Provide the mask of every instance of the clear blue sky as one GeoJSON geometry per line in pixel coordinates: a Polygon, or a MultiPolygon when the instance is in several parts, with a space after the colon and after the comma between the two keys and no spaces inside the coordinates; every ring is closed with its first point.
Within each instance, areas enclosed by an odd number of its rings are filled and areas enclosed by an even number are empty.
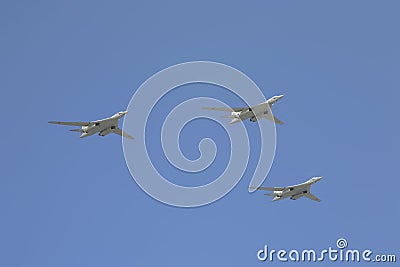
{"type": "MultiPolygon", "coordinates": [[[[335,245],[337,238],[346,237],[351,248],[368,248],[380,253],[397,253],[400,246],[399,235],[399,123],[398,111],[400,62],[399,3],[395,1],[271,1],[238,4],[231,1],[164,2],[100,1],[1,1],[0,6],[0,106],[2,117],[0,200],[0,266],[259,266],[271,264],[257,261],[256,252],[266,244],[275,249],[324,248],[335,245]],[[124,161],[121,140],[117,135],[80,139],[66,127],[48,125],[47,120],[90,120],[103,118],[126,108],[136,89],[150,76],[168,66],[191,60],[209,60],[228,64],[242,71],[255,81],[267,97],[282,93],[286,95],[274,108],[274,114],[286,123],[277,127],[278,140],[276,157],[265,185],[280,186],[298,183],[318,174],[325,177],[311,189],[323,202],[318,203],[305,199],[272,202],[260,192],[250,195],[247,190],[251,177],[249,172],[229,195],[211,205],[190,209],[176,208],[159,203],[144,193],[132,179],[124,161]]],[[[185,135],[205,129],[212,136],[217,129],[212,125],[206,128],[200,120],[182,133],[182,147],[187,156],[196,158],[197,144],[185,135]]],[[[209,86],[193,85],[194,95],[212,93],[209,86]]],[[[172,107],[179,98],[177,90],[177,97],[164,99],[165,107],[172,107]]]]}

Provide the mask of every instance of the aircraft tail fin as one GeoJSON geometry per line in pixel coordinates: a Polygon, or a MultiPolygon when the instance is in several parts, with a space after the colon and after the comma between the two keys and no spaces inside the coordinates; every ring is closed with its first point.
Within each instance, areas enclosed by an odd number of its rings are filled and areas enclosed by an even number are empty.
{"type": "Polygon", "coordinates": [[[237,118],[233,118],[230,122],[230,124],[233,124],[241,121],[241,119],[237,118]]]}
{"type": "Polygon", "coordinates": [[[276,196],[271,200],[273,201],[277,201],[281,199],[281,197],[277,196],[276,196]]]}

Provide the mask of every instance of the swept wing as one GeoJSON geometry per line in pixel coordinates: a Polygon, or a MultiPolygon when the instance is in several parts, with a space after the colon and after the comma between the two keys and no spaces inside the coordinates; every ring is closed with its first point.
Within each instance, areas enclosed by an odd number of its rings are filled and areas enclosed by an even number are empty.
{"type": "Polygon", "coordinates": [[[205,107],[202,109],[209,110],[225,111],[228,111],[233,112],[231,111],[237,112],[239,112],[250,109],[248,107],[242,108],[219,108],[209,107],[205,107]]]}
{"type": "Polygon", "coordinates": [[[91,122],[66,122],[54,121],[50,121],[47,123],[54,124],[64,125],[75,126],[86,126],[90,125],[91,122]]]}
{"type": "Polygon", "coordinates": [[[257,187],[259,188],[254,187],[250,187],[250,189],[262,190],[273,191],[281,191],[285,190],[285,187],[257,187]]]}
{"type": "Polygon", "coordinates": [[[116,128],[112,131],[115,133],[129,139],[134,139],[134,137],[123,131],[119,128],[116,128]]]}
{"type": "Polygon", "coordinates": [[[321,200],[312,194],[310,193],[306,193],[304,196],[312,200],[319,202],[321,202],[321,200]]]}
{"type": "Polygon", "coordinates": [[[285,123],[277,118],[278,117],[273,116],[273,121],[276,123],[281,125],[285,123]]]}

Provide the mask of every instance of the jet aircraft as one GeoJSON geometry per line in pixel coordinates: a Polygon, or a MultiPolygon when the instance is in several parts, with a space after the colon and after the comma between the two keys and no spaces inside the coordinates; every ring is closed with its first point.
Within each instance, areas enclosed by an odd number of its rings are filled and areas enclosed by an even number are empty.
{"type": "Polygon", "coordinates": [[[118,126],[119,119],[121,119],[128,111],[121,111],[108,118],[100,120],[88,122],[67,122],[53,121],[49,121],[49,123],[54,124],[66,125],[77,126],[81,126],[81,129],[75,129],[69,130],[75,132],[81,132],[80,138],[88,137],[96,133],[100,136],[104,136],[113,133],[117,134],[130,139],[134,139],[134,137],[121,130],[118,126]]]}
{"type": "Polygon", "coordinates": [[[285,96],[283,95],[277,95],[279,96],[274,96],[266,101],[262,103],[255,106],[250,107],[236,108],[220,108],[208,107],[202,108],[208,110],[226,111],[230,111],[231,115],[222,116],[225,118],[230,118],[232,119],[230,123],[231,124],[239,122],[248,119],[252,122],[256,122],[259,118],[266,118],[275,122],[275,123],[282,124],[284,123],[271,114],[271,107],[279,100],[285,96]]]}
{"type": "Polygon", "coordinates": [[[273,191],[273,193],[269,193],[265,195],[274,197],[272,201],[275,201],[290,197],[291,200],[296,200],[301,197],[303,197],[303,196],[315,201],[320,202],[321,200],[312,194],[310,192],[311,185],[315,184],[317,182],[323,178],[321,177],[314,177],[303,183],[296,185],[285,187],[260,187],[255,189],[260,190],[264,190],[273,191]]]}

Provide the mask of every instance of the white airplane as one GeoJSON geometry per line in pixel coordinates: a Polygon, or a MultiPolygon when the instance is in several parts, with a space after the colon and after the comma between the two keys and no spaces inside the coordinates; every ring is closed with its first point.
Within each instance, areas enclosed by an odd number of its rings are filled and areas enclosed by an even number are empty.
{"type": "Polygon", "coordinates": [[[212,110],[225,111],[230,111],[231,115],[222,116],[225,118],[232,118],[231,124],[251,118],[250,119],[251,122],[255,122],[261,118],[266,118],[275,122],[279,124],[284,124],[279,119],[272,115],[270,111],[272,106],[279,100],[285,96],[283,94],[278,96],[274,96],[266,101],[262,103],[255,106],[250,107],[236,108],[219,108],[207,107],[202,109],[212,110]]]}
{"type": "Polygon", "coordinates": [[[81,129],[75,129],[69,130],[75,132],[81,132],[80,138],[88,137],[96,133],[100,136],[104,136],[113,133],[117,134],[130,139],[134,139],[134,137],[122,131],[118,126],[119,119],[123,117],[128,111],[121,111],[110,117],[105,119],[95,121],[87,122],[69,122],[51,121],[47,122],[53,124],[68,125],[77,126],[81,126],[81,129]]]}
{"type": "Polygon", "coordinates": [[[273,188],[265,187],[260,187],[255,189],[260,190],[264,190],[273,191],[273,193],[266,194],[264,195],[272,196],[274,197],[272,201],[275,201],[290,197],[291,200],[296,200],[301,197],[303,197],[303,196],[315,201],[320,202],[321,200],[312,194],[310,192],[310,186],[322,179],[322,177],[314,177],[303,183],[296,185],[285,187],[271,187],[273,188]]]}

